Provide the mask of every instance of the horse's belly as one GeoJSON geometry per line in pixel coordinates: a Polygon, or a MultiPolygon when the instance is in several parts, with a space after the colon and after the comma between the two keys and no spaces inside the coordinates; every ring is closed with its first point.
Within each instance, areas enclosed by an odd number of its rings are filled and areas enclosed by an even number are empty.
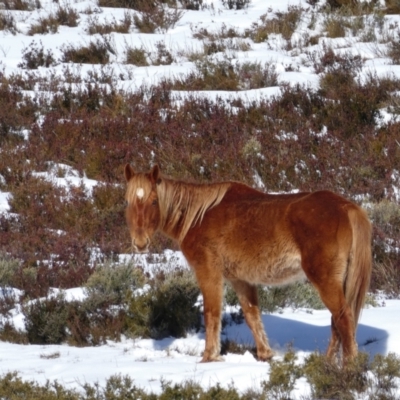
{"type": "Polygon", "coordinates": [[[307,278],[301,266],[301,259],[299,254],[291,254],[280,257],[267,257],[260,259],[247,262],[225,262],[224,275],[228,280],[243,280],[253,284],[278,285],[283,285],[307,278]]]}

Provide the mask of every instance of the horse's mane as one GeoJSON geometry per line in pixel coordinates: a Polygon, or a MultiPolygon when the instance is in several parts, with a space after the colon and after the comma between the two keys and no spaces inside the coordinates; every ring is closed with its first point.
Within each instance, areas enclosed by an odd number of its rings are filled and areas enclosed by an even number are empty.
{"type": "Polygon", "coordinates": [[[201,222],[206,211],[219,204],[232,183],[228,182],[205,184],[192,184],[163,177],[157,187],[158,194],[161,213],[161,225],[166,232],[173,232],[178,235],[178,242],[182,241],[190,228],[201,222]]]}

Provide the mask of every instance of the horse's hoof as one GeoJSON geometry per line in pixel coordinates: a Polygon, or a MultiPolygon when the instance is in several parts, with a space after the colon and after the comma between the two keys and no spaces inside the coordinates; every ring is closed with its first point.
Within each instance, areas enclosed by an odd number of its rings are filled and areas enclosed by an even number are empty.
{"type": "Polygon", "coordinates": [[[224,361],[224,358],[220,356],[203,356],[202,360],[199,362],[202,363],[216,362],[220,362],[224,361]]]}
{"type": "Polygon", "coordinates": [[[274,357],[275,353],[271,350],[267,351],[266,351],[261,354],[257,354],[257,357],[258,361],[262,361],[265,362],[269,361],[274,357]]]}

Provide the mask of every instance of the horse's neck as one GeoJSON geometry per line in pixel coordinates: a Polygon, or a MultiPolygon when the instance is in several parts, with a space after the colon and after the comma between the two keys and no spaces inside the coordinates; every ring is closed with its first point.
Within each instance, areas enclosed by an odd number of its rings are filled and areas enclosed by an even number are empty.
{"type": "Polygon", "coordinates": [[[162,189],[162,198],[160,206],[162,206],[161,231],[171,238],[181,242],[190,228],[195,225],[201,222],[206,211],[220,203],[231,183],[227,183],[204,185],[195,185],[167,180],[164,180],[164,186],[162,189]]]}

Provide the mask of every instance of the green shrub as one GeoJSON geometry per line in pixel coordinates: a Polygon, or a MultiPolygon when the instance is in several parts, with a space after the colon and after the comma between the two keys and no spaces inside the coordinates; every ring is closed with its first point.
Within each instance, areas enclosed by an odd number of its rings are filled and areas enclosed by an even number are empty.
{"type": "MultiPolygon", "coordinates": [[[[298,282],[290,285],[279,287],[269,287],[259,286],[258,291],[259,307],[261,311],[271,313],[282,309],[286,307],[298,308],[319,309],[324,309],[325,307],[318,294],[318,293],[310,283],[304,283],[298,282]]],[[[237,297],[232,288],[228,286],[226,291],[225,300],[228,305],[239,305],[237,297]]]]}
{"type": "Polygon", "coordinates": [[[380,354],[376,354],[370,366],[373,375],[372,384],[375,390],[374,396],[371,396],[371,400],[386,399],[397,399],[395,393],[398,388],[398,383],[396,382],[400,377],[400,356],[394,353],[389,353],[386,357],[380,354]]]}
{"type": "Polygon", "coordinates": [[[0,290],[4,289],[8,287],[15,287],[15,276],[20,266],[20,262],[16,259],[11,258],[10,256],[4,255],[0,253],[0,290]]]}
{"type": "Polygon", "coordinates": [[[22,305],[22,312],[25,318],[25,327],[29,343],[34,344],[60,344],[67,338],[67,318],[68,314],[67,307],[67,303],[63,294],[60,294],[55,296],[50,296],[46,298],[33,300],[22,305]]]}
{"type": "Polygon", "coordinates": [[[20,267],[20,263],[19,261],[8,256],[5,256],[0,253],[0,315],[6,316],[11,309],[14,308],[17,301],[18,300],[14,294],[12,288],[16,287],[16,276],[20,267]]]}
{"type": "Polygon", "coordinates": [[[313,398],[324,398],[346,400],[356,400],[356,393],[361,393],[365,391],[368,386],[368,354],[364,353],[359,353],[355,359],[347,364],[345,369],[337,363],[329,361],[325,355],[314,353],[307,358],[303,367],[304,374],[311,386],[311,390],[313,398]]]}
{"type": "Polygon", "coordinates": [[[29,343],[26,332],[16,329],[12,322],[11,322],[7,319],[3,318],[0,323],[0,340],[2,341],[19,344],[27,344],[29,343]]]}
{"type": "Polygon", "coordinates": [[[52,383],[48,382],[44,385],[40,385],[36,382],[23,380],[19,377],[17,372],[9,372],[0,377],[0,398],[11,400],[29,399],[42,400],[77,400],[81,399],[84,400],[76,391],[63,388],[57,381],[52,383]]]}
{"type": "Polygon", "coordinates": [[[302,376],[302,367],[296,364],[297,358],[295,354],[291,349],[287,352],[286,352],[282,361],[278,361],[272,360],[270,363],[270,373],[268,382],[263,382],[262,386],[268,398],[272,398],[278,400],[286,400],[291,398],[291,393],[293,390],[297,379],[302,376]]]}
{"type": "Polygon", "coordinates": [[[126,313],[124,309],[124,304],[114,305],[99,297],[90,297],[82,301],[74,301],[69,303],[67,309],[67,319],[68,335],[66,338],[67,343],[74,346],[97,346],[106,343],[107,340],[119,341],[122,335],[126,330],[126,313]]]}
{"type": "Polygon", "coordinates": [[[190,272],[177,270],[172,273],[163,274],[155,279],[149,286],[145,286],[141,292],[134,293],[128,300],[128,332],[135,337],[139,336],[159,339],[170,336],[179,337],[185,337],[188,332],[193,329],[198,330],[200,327],[200,309],[197,304],[197,300],[200,293],[196,282],[190,272]]]}
{"type": "Polygon", "coordinates": [[[103,303],[121,305],[130,291],[143,287],[145,280],[143,272],[131,263],[118,265],[110,261],[98,266],[85,284],[85,290],[89,299],[100,299],[103,303]]]}

